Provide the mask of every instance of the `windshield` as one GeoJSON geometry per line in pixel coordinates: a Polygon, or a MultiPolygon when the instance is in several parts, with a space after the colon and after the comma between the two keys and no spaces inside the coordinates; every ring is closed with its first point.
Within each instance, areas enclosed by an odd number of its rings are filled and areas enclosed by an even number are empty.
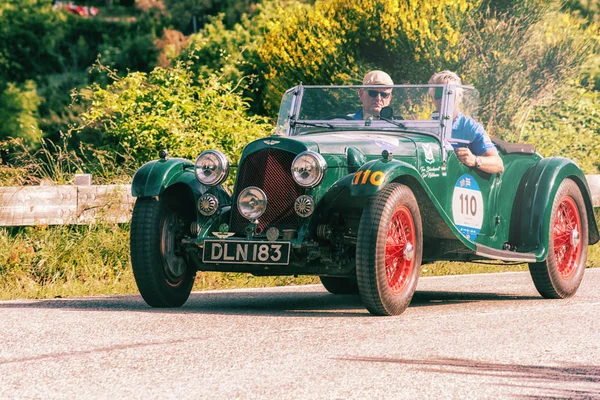
{"type": "Polygon", "coordinates": [[[423,132],[445,137],[452,142],[450,124],[443,124],[455,115],[455,104],[461,113],[476,118],[479,106],[479,97],[476,90],[468,86],[445,85],[346,86],[304,86],[300,85],[287,91],[283,97],[278,117],[277,130],[279,134],[290,135],[298,135],[337,129],[352,130],[378,129],[383,130],[423,132]],[[383,118],[380,116],[381,106],[389,107],[383,118]]]}

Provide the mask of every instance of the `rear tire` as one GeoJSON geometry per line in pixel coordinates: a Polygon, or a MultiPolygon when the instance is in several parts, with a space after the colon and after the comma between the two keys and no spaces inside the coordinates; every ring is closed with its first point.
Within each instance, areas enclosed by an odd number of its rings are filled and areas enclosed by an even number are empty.
{"type": "Polygon", "coordinates": [[[186,302],[191,292],[195,277],[196,270],[190,266],[180,253],[179,244],[184,235],[187,234],[191,221],[187,220],[182,214],[179,207],[169,204],[163,199],[158,200],[153,198],[137,198],[134,208],[131,225],[130,244],[131,259],[135,280],[141,295],[147,304],[153,307],[179,307],[186,302]]]}
{"type": "Polygon", "coordinates": [[[320,279],[322,284],[328,292],[332,294],[339,295],[357,294],[359,291],[358,284],[356,278],[334,277],[327,277],[321,276],[320,279]]]}
{"type": "Polygon", "coordinates": [[[546,260],[542,262],[529,264],[530,273],[537,290],[545,298],[557,299],[571,297],[576,293],[583,277],[587,258],[588,242],[588,223],[586,209],[582,194],[576,183],[569,179],[565,179],[561,184],[554,199],[551,212],[548,253],[546,260]]]}
{"type": "Polygon", "coordinates": [[[363,212],[360,222],[357,243],[357,274],[359,291],[364,304],[371,313],[377,315],[398,315],[405,311],[413,296],[418,280],[422,256],[422,229],[420,213],[416,199],[410,188],[404,185],[393,183],[387,186],[369,201],[363,212]]]}

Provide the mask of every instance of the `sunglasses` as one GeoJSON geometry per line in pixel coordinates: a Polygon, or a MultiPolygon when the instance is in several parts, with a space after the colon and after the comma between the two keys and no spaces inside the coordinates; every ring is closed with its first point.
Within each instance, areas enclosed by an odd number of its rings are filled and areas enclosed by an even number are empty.
{"type": "Polygon", "coordinates": [[[368,94],[371,98],[375,98],[379,95],[384,99],[388,98],[391,94],[391,93],[384,92],[380,92],[375,90],[368,90],[368,94]]]}
{"type": "Polygon", "coordinates": [[[437,100],[442,99],[443,95],[443,88],[439,87],[437,88],[435,88],[434,96],[435,97],[433,98],[437,100]]]}

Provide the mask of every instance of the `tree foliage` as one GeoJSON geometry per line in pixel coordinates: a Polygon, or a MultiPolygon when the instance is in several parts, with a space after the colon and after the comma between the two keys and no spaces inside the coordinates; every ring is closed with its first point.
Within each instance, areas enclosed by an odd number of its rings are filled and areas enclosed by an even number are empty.
{"type": "Polygon", "coordinates": [[[164,0],[166,10],[170,15],[175,28],[187,34],[194,33],[203,28],[205,24],[209,22],[211,16],[222,14],[222,20],[229,29],[238,23],[243,14],[252,12],[260,1],[252,0],[164,0]],[[194,19],[195,17],[196,31],[194,31],[194,19]]]}
{"type": "Polygon", "coordinates": [[[0,4],[0,89],[8,82],[14,82],[21,83],[28,79],[34,79],[40,74],[57,72],[61,70],[61,56],[57,50],[57,44],[64,36],[64,24],[67,18],[65,14],[54,12],[51,0],[3,0],[0,4]]]}

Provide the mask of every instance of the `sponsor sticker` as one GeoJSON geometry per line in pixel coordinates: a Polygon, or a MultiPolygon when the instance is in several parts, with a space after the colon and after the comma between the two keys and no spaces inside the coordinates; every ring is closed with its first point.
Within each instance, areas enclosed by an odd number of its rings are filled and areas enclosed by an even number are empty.
{"type": "Polygon", "coordinates": [[[452,201],[452,210],[454,223],[461,233],[469,240],[475,241],[480,232],[482,226],[484,214],[484,204],[482,195],[479,187],[474,177],[468,174],[463,174],[457,181],[453,192],[452,201]]]}

